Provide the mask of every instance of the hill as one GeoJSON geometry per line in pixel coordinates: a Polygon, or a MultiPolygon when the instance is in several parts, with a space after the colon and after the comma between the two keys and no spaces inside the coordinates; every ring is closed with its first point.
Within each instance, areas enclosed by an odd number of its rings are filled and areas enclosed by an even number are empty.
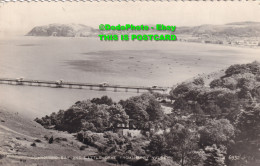
{"type": "Polygon", "coordinates": [[[47,130],[37,123],[22,116],[17,113],[13,113],[1,107],[0,112],[0,165],[13,166],[20,165],[18,166],[37,165],[81,165],[86,164],[90,166],[102,166],[109,165],[106,163],[99,162],[89,159],[84,159],[85,156],[90,155],[96,155],[96,149],[90,147],[86,150],[80,150],[80,147],[84,147],[85,145],[76,140],[74,136],[65,132],[58,132],[54,130],[47,130]],[[76,157],[80,158],[82,159],[76,159],[76,157]],[[54,139],[50,141],[52,137],[54,139]]]}
{"type": "MultiPolygon", "coordinates": [[[[236,23],[231,23],[223,25],[205,25],[190,27],[177,27],[174,33],[179,34],[196,36],[197,37],[206,37],[204,36],[212,37],[216,36],[217,37],[260,37],[260,22],[238,22],[236,23]]],[[[117,34],[121,34],[122,32],[127,33],[132,33],[135,31],[101,31],[92,27],[81,24],[48,24],[50,25],[40,26],[35,27],[26,35],[31,36],[52,36],[75,37],[85,37],[98,36],[98,34],[106,34],[110,33],[117,34]]],[[[143,33],[163,33],[162,31],[158,31],[150,29],[147,31],[137,31],[143,33]]],[[[153,25],[149,25],[150,27],[153,25]]]]}
{"type": "Polygon", "coordinates": [[[33,28],[27,35],[30,36],[53,36],[70,37],[84,37],[97,36],[97,30],[96,30],[93,28],[85,25],[79,24],[48,24],[50,25],[42,26],[38,26],[33,28]]]}
{"type": "Polygon", "coordinates": [[[231,23],[223,25],[204,25],[192,27],[179,27],[176,29],[176,33],[179,34],[189,34],[195,36],[205,36],[230,37],[260,37],[260,23],[258,22],[238,22],[234,23],[231,23]]]}

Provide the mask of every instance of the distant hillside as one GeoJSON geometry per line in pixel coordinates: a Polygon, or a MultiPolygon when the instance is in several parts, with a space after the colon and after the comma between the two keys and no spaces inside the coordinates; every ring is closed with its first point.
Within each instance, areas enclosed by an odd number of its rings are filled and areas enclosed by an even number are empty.
{"type": "Polygon", "coordinates": [[[42,26],[38,26],[33,28],[27,35],[30,36],[54,36],[71,37],[91,37],[89,36],[97,35],[97,30],[96,30],[93,28],[85,25],[79,24],[48,24],[50,25],[42,26]]]}
{"type": "Polygon", "coordinates": [[[0,165],[11,166],[45,165],[77,165],[100,166],[108,166],[110,165],[102,162],[94,161],[90,159],[86,159],[85,156],[92,155],[96,155],[97,151],[95,148],[89,147],[82,143],[76,140],[74,136],[70,134],[63,132],[58,132],[54,130],[48,130],[44,128],[37,123],[17,113],[11,112],[14,110],[5,109],[0,106],[0,165]],[[60,156],[64,156],[63,159],[58,159],[62,157],[60,156]]]}
{"type": "Polygon", "coordinates": [[[258,22],[238,22],[234,23],[231,23],[223,25],[204,25],[192,27],[180,27],[176,28],[176,33],[179,34],[189,34],[195,36],[205,36],[230,37],[260,37],[260,23],[258,22]]]}
{"type": "MultiPolygon", "coordinates": [[[[209,37],[207,38],[214,37],[260,37],[260,22],[237,22],[235,23],[231,23],[223,25],[205,25],[190,27],[177,27],[174,33],[179,34],[189,35],[197,37],[209,37]]],[[[101,31],[92,27],[81,24],[51,24],[44,26],[38,26],[33,28],[27,35],[30,36],[52,36],[75,37],[89,37],[93,36],[97,37],[99,33],[100,34],[114,34],[129,33],[133,33],[136,31],[101,31]]],[[[150,29],[149,31],[137,31],[140,33],[164,33],[166,32],[158,31],[150,29]]]]}

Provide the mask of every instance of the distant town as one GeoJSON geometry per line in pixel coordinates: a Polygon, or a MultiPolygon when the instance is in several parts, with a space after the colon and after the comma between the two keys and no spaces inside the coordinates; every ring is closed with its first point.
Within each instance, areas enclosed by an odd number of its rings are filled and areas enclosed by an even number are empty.
{"type": "Polygon", "coordinates": [[[260,46],[260,37],[220,37],[212,36],[206,35],[208,34],[198,36],[186,35],[182,35],[178,34],[178,36],[177,40],[183,42],[192,42],[199,43],[214,44],[227,45],[231,46],[248,47],[256,48],[260,46]]]}

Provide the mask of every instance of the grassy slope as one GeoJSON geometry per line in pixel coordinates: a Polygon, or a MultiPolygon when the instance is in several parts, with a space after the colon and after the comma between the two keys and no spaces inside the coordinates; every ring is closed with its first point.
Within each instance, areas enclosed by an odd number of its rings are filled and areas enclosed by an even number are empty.
{"type": "Polygon", "coordinates": [[[96,154],[96,149],[90,148],[80,151],[79,147],[83,145],[83,144],[77,141],[72,135],[67,133],[44,129],[44,128],[35,122],[27,119],[15,113],[11,113],[3,109],[0,109],[0,165],[10,166],[17,165],[67,165],[78,165],[99,166],[103,166],[108,165],[107,163],[90,160],[85,160],[81,159],[76,161],[75,157],[79,157],[84,158],[84,156],[96,154]],[[54,139],[58,137],[65,138],[68,140],[66,141],[54,141],[54,143],[50,144],[48,142],[44,137],[45,135],[49,137],[53,135],[54,139]],[[55,158],[61,157],[62,156],[67,159],[50,159],[55,158]],[[33,143],[37,143],[35,147],[30,145],[33,143]],[[47,157],[44,159],[39,159],[39,157],[47,157]],[[34,142],[38,139],[42,142],[34,142]],[[69,158],[73,158],[74,155],[74,159],[68,159],[69,158]]]}

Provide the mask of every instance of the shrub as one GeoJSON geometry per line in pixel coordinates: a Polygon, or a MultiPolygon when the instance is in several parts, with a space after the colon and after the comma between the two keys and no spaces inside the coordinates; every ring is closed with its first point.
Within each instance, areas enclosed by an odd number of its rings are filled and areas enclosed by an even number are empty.
{"type": "Polygon", "coordinates": [[[52,144],[54,140],[52,135],[51,137],[48,142],[50,143],[48,144],[52,144]]]}
{"type": "Polygon", "coordinates": [[[224,82],[220,79],[216,79],[212,81],[211,80],[210,87],[211,88],[222,87],[223,83],[224,82]]]}
{"type": "Polygon", "coordinates": [[[1,154],[0,155],[0,159],[2,159],[6,157],[5,155],[1,154]]]}
{"type": "Polygon", "coordinates": [[[81,145],[83,146],[80,146],[80,150],[84,150],[89,147],[85,145],[81,145]]]}
{"type": "Polygon", "coordinates": [[[36,147],[36,143],[32,143],[31,146],[36,147]]]}
{"type": "Polygon", "coordinates": [[[94,139],[97,139],[96,136],[90,135],[89,133],[81,131],[82,132],[77,133],[77,139],[81,142],[88,145],[93,146],[95,141],[97,141],[94,139]]]}
{"type": "Polygon", "coordinates": [[[258,74],[260,71],[260,67],[259,63],[255,61],[255,62],[247,64],[238,64],[230,66],[225,72],[226,74],[226,76],[230,76],[236,74],[250,73],[254,74],[258,74]]]}
{"type": "Polygon", "coordinates": [[[67,138],[58,137],[54,139],[57,143],[58,142],[65,141],[66,143],[67,139],[67,138]]]}
{"type": "Polygon", "coordinates": [[[100,98],[94,98],[90,101],[93,103],[100,105],[101,104],[105,104],[111,106],[113,103],[112,99],[107,96],[103,96],[100,98]]]}
{"type": "Polygon", "coordinates": [[[117,160],[115,159],[108,159],[105,161],[113,164],[118,164],[117,160]]]}
{"type": "Polygon", "coordinates": [[[46,135],[44,136],[45,140],[49,140],[49,137],[46,135]]]}
{"type": "Polygon", "coordinates": [[[41,141],[42,140],[37,139],[33,141],[40,143],[41,141]]]}
{"type": "Polygon", "coordinates": [[[194,79],[193,83],[196,85],[202,85],[203,86],[205,84],[203,78],[199,77],[201,78],[198,78],[194,79]]]}
{"type": "Polygon", "coordinates": [[[85,135],[84,138],[83,143],[89,145],[93,145],[94,143],[94,142],[91,136],[87,135],[85,135]]]}
{"type": "Polygon", "coordinates": [[[146,166],[147,165],[147,161],[143,159],[140,159],[136,161],[133,165],[134,166],[146,166]]]}
{"type": "Polygon", "coordinates": [[[100,138],[100,136],[96,134],[94,134],[91,136],[93,141],[95,142],[99,140],[100,138]]]}
{"type": "Polygon", "coordinates": [[[80,132],[78,132],[77,135],[77,139],[81,142],[83,142],[84,136],[84,132],[82,131],[80,132]]]}

